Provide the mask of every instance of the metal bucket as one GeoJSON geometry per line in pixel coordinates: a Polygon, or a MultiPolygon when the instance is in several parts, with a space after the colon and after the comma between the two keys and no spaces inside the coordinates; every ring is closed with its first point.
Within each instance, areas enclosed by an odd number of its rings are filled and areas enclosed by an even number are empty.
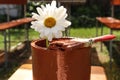
{"type": "Polygon", "coordinates": [[[66,38],[54,39],[50,44],[49,48],[46,48],[45,43],[47,41],[43,40],[37,40],[32,42],[31,45],[32,49],[33,73],[33,80],[90,80],[90,65],[91,67],[90,60],[90,56],[91,44],[94,42],[105,40],[109,40],[115,37],[113,36],[109,36],[103,37],[104,36],[90,39],[86,39],[70,38],[66,38]]]}

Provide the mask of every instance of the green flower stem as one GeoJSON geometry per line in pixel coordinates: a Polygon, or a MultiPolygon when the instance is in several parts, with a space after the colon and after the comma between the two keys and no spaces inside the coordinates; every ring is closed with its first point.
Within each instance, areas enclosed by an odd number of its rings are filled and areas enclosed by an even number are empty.
{"type": "Polygon", "coordinates": [[[46,46],[48,49],[49,46],[49,42],[47,38],[46,40],[46,46]]]}

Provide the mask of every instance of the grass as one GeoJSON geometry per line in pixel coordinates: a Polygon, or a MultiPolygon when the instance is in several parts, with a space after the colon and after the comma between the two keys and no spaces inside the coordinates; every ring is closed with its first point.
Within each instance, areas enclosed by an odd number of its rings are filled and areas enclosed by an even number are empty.
{"type": "MultiPolygon", "coordinates": [[[[96,35],[99,36],[101,36],[101,28],[98,28],[98,33],[97,31],[98,35],[96,33],[96,27],[89,28],[85,28],[83,27],[81,28],[74,28],[70,29],[70,33],[71,31],[70,36],[82,38],[89,38],[96,37],[96,35]]],[[[102,36],[103,35],[110,34],[110,29],[106,27],[104,27],[103,32],[102,36]]],[[[117,39],[119,39],[120,34],[119,36],[120,31],[113,31],[113,34],[117,36],[117,39]]]]}
{"type": "MultiPolygon", "coordinates": [[[[70,36],[73,37],[85,38],[89,38],[96,37],[96,27],[88,28],[80,27],[82,28],[71,28],[70,31],[70,36]]],[[[25,39],[25,30],[21,29],[20,30],[16,29],[12,29],[11,31],[10,29],[11,35],[11,39],[12,43],[11,44],[12,46],[21,41],[24,41],[25,39]]],[[[29,38],[30,40],[39,39],[39,33],[37,32],[32,29],[29,30],[29,36],[30,34],[29,38]]],[[[3,50],[4,48],[4,37],[2,36],[4,36],[2,31],[0,34],[0,50],[3,50]]],[[[106,34],[110,34],[110,30],[108,28],[104,27],[104,30],[103,35],[106,34]]],[[[112,33],[116,35],[118,39],[120,38],[119,34],[120,32],[116,31],[115,31],[112,33]]],[[[101,28],[98,28],[98,36],[102,35],[101,34],[101,28]]]]}

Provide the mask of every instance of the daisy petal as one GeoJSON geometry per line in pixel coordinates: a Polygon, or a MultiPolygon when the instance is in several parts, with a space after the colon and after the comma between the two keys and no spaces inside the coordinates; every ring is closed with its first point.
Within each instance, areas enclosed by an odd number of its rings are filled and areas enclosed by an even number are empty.
{"type": "Polygon", "coordinates": [[[44,14],[42,9],[39,7],[36,8],[40,16],[41,15],[42,16],[44,14]]]}
{"type": "Polygon", "coordinates": [[[53,36],[51,32],[48,37],[47,35],[49,41],[52,41],[53,36]]]}
{"type": "Polygon", "coordinates": [[[64,10],[60,13],[62,14],[59,14],[58,19],[57,17],[58,20],[64,18],[66,15],[66,9],[65,8],[61,9],[64,10]]]}
{"type": "Polygon", "coordinates": [[[56,1],[52,1],[51,6],[52,11],[56,9],[56,1]]]}
{"type": "Polygon", "coordinates": [[[62,36],[62,32],[60,31],[56,33],[55,36],[57,38],[61,38],[62,36]]]}
{"type": "Polygon", "coordinates": [[[35,13],[32,13],[33,16],[31,17],[37,20],[39,20],[39,15],[35,13]]]}

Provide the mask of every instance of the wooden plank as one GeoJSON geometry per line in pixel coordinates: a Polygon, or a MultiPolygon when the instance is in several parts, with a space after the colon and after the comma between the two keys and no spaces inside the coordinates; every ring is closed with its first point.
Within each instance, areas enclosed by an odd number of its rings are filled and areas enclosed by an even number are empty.
{"type": "Polygon", "coordinates": [[[108,27],[109,28],[115,30],[119,30],[120,28],[120,20],[112,17],[96,17],[97,20],[108,27]]]}
{"type": "Polygon", "coordinates": [[[103,67],[97,66],[92,66],[91,69],[91,80],[107,80],[105,72],[103,67]]]}
{"type": "MultiPolygon", "coordinates": [[[[32,64],[26,64],[22,65],[11,77],[7,80],[32,80],[32,64]]],[[[89,80],[107,80],[104,69],[103,67],[95,66],[91,66],[91,79],[89,80]]]]}
{"type": "Polygon", "coordinates": [[[120,0],[111,0],[111,4],[114,5],[120,5],[120,0]]]}
{"type": "Polygon", "coordinates": [[[5,57],[4,59],[5,55],[3,51],[1,54],[0,52],[0,64],[1,64],[5,62],[5,57]]]}
{"type": "Polygon", "coordinates": [[[22,19],[13,20],[8,22],[0,23],[0,30],[3,30],[15,27],[21,25],[28,23],[34,20],[35,19],[29,18],[20,18],[22,19]]]}
{"type": "Polygon", "coordinates": [[[27,0],[0,0],[0,4],[27,4],[27,0]]]}
{"type": "Polygon", "coordinates": [[[32,80],[32,64],[26,64],[22,65],[11,77],[7,80],[32,80]]]}

